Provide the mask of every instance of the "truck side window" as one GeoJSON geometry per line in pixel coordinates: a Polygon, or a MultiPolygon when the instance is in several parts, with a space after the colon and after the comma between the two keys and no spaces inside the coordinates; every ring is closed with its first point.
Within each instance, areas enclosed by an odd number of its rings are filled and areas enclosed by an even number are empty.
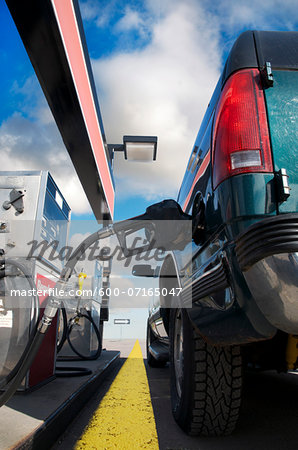
{"type": "Polygon", "coordinates": [[[202,160],[201,156],[202,154],[202,150],[200,149],[194,162],[193,166],[191,168],[191,173],[195,173],[194,172],[199,165],[201,164],[202,160]]]}
{"type": "Polygon", "coordinates": [[[187,168],[187,171],[189,171],[191,167],[196,156],[198,150],[198,146],[195,146],[190,158],[187,168]]]}

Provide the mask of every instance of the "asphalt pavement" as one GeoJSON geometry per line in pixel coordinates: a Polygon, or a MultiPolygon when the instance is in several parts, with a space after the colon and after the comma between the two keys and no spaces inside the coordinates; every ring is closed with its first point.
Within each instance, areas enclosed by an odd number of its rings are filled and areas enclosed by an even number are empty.
{"type": "MultiPolygon", "coordinates": [[[[145,360],[146,367],[160,448],[162,450],[244,450],[248,449],[261,450],[296,450],[298,445],[298,373],[278,374],[273,372],[263,373],[250,373],[245,375],[241,416],[236,430],[233,435],[221,438],[211,438],[191,437],[182,432],[173,419],[171,412],[169,380],[169,367],[161,368],[149,368],[145,360]]],[[[75,444],[88,424],[94,412],[113,381],[133,345],[132,341],[115,341],[109,342],[113,349],[123,350],[118,365],[105,380],[95,397],[85,406],[65,433],[53,448],[53,450],[69,450],[74,448],[75,444]]],[[[131,448],[135,448],[132,441],[131,448]]]]}
{"type": "Polygon", "coordinates": [[[171,414],[169,378],[169,368],[158,369],[147,367],[147,371],[159,441],[160,450],[265,450],[296,450],[298,446],[298,374],[277,374],[273,372],[268,373],[250,374],[245,374],[242,406],[240,419],[236,431],[230,436],[214,438],[191,437],[184,434],[176,424],[171,414]]]}

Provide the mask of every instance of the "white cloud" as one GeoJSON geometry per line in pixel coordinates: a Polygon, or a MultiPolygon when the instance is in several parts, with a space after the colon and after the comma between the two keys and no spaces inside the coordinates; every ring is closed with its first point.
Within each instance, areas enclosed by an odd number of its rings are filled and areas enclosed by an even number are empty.
{"type": "Polygon", "coordinates": [[[101,28],[108,25],[111,18],[117,10],[116,0],[110,0],[106,2],[102,1],[94,0],[89,0],[85,1],[80,1],[80,9],[82,17],[85,22],[91,22],[91,21],[95,23],[97,27],[101,28]]]}
{"type": "Polygon", "coordinates": [[[248,2],[245,0],[239,0],[236,2],[233,0],[219,0],[211,4],[209,0],[201,0],[204,7],[211,10],[213,15],[218,17],[220,28],[228,35],[233,35],[233,40],[237,34],[244,29],[250,29],[275,30],[273,29],[293,30],[297,29],[297,0],[264,0],[261,2],[258,0],[251,0],[248,2]]]}
{"type": "Polygon", "coordinates": [[[83,242],[86,238],[90,236],[91,233],[87,232],[83,234],[81,233],[76,233],[74,234],[70,237],[68,245],[72,247],[74,249],[83,242]]]}
{"type": "Polygon", "coordinates": [[[89,1],[81,2],[80,3],[80,9],[83,20],[89,21],[87,20],[93,20],[97,18],[99,13],[99,4],[93,0],[87,0],[89,1]]]}
{"type": "MultiPolygon", "coordinates": [[[[187,161],[203,115],[218,77],[220,60],[219,55],[217,31],[213,24],[211,28],[205,13],[197,2],[175,3],[175,7],[169,7],[167,14],[161,13],[160,20],[154,23],[152,30],[152,42],[143,49],[124,54],[118,54],[109,58],[93,61],[93,66],[98,88],[107,136],[110,142],[121,142],[123,134],[150,134],[159,136],[158,153],[158,160],[150,165],[131,163],[117,159],[115,166],[119,194],[128,196],[137,193],[150,200],[160,196],[175,196],[180,185],[187,161]]],[[[151,8],[156,6],[151,2],[151,8]]]]}
{"type": "Polygon", "coordinates": [[[152,39],[146,47],[129,52],[119,52],[107,58],[93,61],[94,68],[107,135],[110,142],[121,142],[123,134],[147,134],[158,135],[158,161],[150,165],[129,163],[118,157],[115,166],[117,196],[127,197],[132,194],[138,194],[149,200],[165,197],[175,197],[180,186],[185,169],[202,117],[217,81],[222,65],[222,55],[229,49],[240,32],[250,28],[270,28],[281,27],[292,30],[296,13],[295,2],[291,0],[245,1],[222,0],[218,2],[187,0],[183,2],[175,1],[146,0],[142,21],[136,10],[134,17],[132,8],[128,8],[120,23],[141,31],[145,28],[150,28],[152,39]],[[225,34],[225,44],[221,35],[225,34]]]}
{"type": "Polygon", "coordinates": [[[40,114],[35,110],[34,114],[40,118],[35,120],[27,118],[22,113],[17,113],[2,123],[0,129],[1,170],[48,170],[50,171],[74,213],[80,214],[90,212],[90,207],[67,152],[63,144],[60,136],[53,119],[49,120],[44,120],[43,112],[47,109],[43,106],[40,114]]]}
{"type": "Polygon", "coordinates": [[[139,29],[143,27],[144,23],[143,19],[142,19],[140,14],[136,11],[133,10],[129,7],[127,7],[125,11],[125,15],[120,19],[116,25],[116,30],[121,32],[122,31],[129,31],[135,29],[139,29]]]}
{"type": "Polygon", "coordinates": [[[2,123],[0,129],[1,170],[49,170],[53,176],[57,184],[70,206],[73,212],[79,214],[86,213],[91,211],[88,201],[79,181],[69,156],[53,119],[53,117],[35,77],[31,75],[21,87],[18,83],[14,82],[12,88],[12,94],[21,94],[23,99],[22,104],[20,104],[19,111],[2,123]]]}

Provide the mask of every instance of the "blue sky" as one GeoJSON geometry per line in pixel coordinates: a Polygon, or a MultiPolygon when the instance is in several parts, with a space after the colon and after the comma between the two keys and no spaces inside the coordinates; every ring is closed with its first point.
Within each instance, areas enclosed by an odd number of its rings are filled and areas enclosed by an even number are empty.
{"type": "MultiPolygon", "coordinates": [[[[148,205],[164,198],[176,197],[188,158],[202,118],[228,52],[239,33],[247,29],[297,30],[297,2],[289,0],[235,2],[228,0],[213,2],[206,0],[169,0],[119,1],[80,0],[80,6],[106,133],[109,143],[121,142],[123,134],[144,134],[159,135],[158,161],[151,164],[131,163],[123,161],[122,155],[117,155],[115,162],[116,198],[115,219],[123,219],[143,212],[148,205]]],[[[30,63],[4,1],[0,5],[0,62],[1,66],[0,89],[0,134],[1,170],[45,169],[50,171],[73,210],[73,218],[88,219],[92,218],[88,204],[77,179],[30,63]]]]}

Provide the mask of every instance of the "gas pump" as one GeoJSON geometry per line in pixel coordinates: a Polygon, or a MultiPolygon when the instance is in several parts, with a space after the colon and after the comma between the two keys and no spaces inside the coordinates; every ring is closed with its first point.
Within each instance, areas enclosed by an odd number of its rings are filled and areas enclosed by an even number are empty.
{"type": "MultiPolygon", "coordinates": [[[[70,209],[49,172],[0,172],[0,252],[6,267],[1,271],[0,286],[0,387],[9,381],[8,377],[17,369],[17,365],[30,342],[30,338],[36,331],[36,325],[44,310],[48,295],[55,286],[64,264],[64,258],[59,256],[66,247],[70,222],[70,209]]],[[[84,359],[96,359],[100,356],[102,345],[103,324],[108,318],[108,298],[105,294],[109,281],[111,261],[100,262],[95,260],[94,274],[86,280],[87,274],[81,273],[74,277],[74,282],[80,290],[92,291],[95,295],[87,298],[82,296],[63,299],[63,313],[55,317],[51,329],[44,341],[32,365],[18,389],[23,391],[35,388],[54,378],[57,349],[57,332],[59,320],[64,319],[65,334],[60,345],[60,358],[78,356],[84,359]]]]}
{"type": "MultiPolygon", "coordinates": [[[[56,284],[64,262],[55,256],[67,242],[70,217],[70,209],[49,172],[37,171],[28,172],[0,172],[0,252],[6,263],[1,281],[0,340],[1,353],[0,360],[0,380],[4,380],[13,369],[21,357],[29,341],[38,320],[42,316],[45,306],[48,293],[56,284]],[[35,243],[46,245],[52,242],[57,243],[56,249],[50,245],[41,257],[28,257],[31,246],[35,243]]],[[[23,390],[31,389],[53,379],[55,371],[57,329],[57,318],[55,318],[53,325],[40,350],[34,362],[18,389],[23,390]]]]}

